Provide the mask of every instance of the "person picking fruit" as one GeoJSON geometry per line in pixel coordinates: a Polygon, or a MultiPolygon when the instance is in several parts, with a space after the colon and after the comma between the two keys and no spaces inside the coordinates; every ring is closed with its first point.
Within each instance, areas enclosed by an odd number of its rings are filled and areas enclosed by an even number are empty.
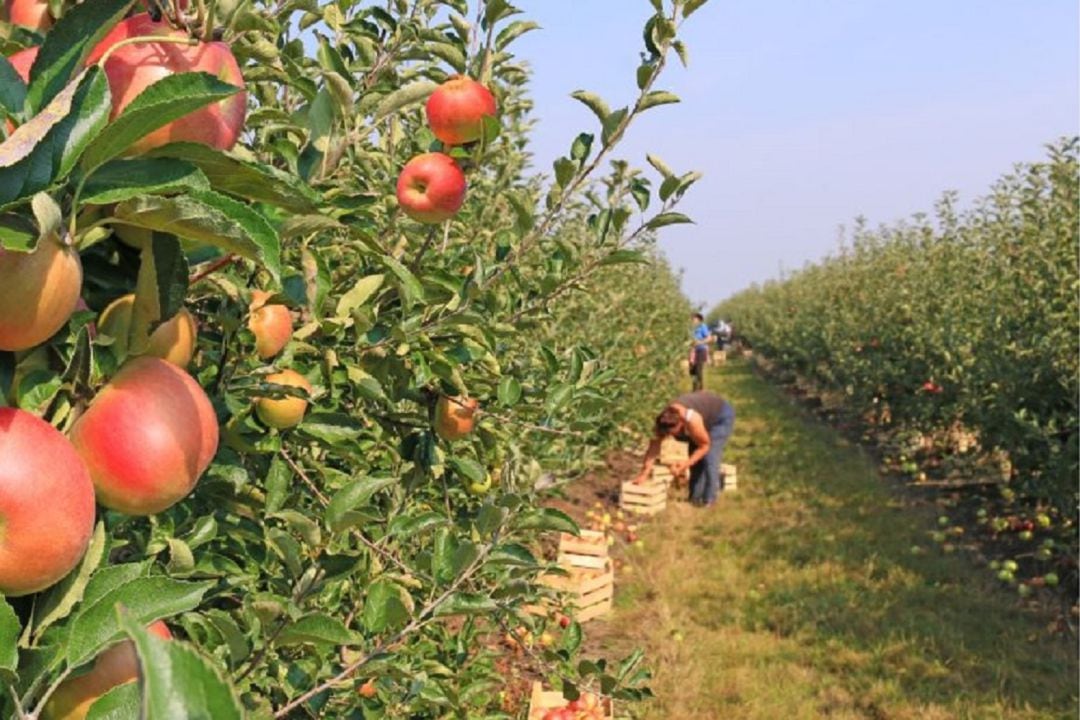
{"type": "Polygon", "coordinates": [[[686,461],[676,463],[669,468],[676,478],[690,469],[689,499],[692,504],[710,506],[715,503],[723,487],[720,471],[724,447],[734,428],[735,412],[730,402],[716,394],[706,391],[697,391],[674,398],[656,418],[653,438],[646,452],[641,472],[633,482],[640,484],[647,480],[659,455],[662,441],[669,436],[690,444],[690,455],[686,461]]]}

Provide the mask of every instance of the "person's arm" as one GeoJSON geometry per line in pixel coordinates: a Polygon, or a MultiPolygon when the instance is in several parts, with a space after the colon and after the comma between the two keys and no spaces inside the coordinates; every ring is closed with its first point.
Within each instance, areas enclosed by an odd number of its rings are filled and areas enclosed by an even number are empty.
{"type": "Polygon", "coordinates": [[[641,473],[632,481],[636,484],[642,484],[648,479],[653,468],[660,451],[662,439],[658,437],[653,437],[648,447],[644,458],[641,473]]]}
{"type": "Polygon", "coordinates": [[[677,476],[682,475],[690,467],[701,461],[709,452],[711,445],[711,439],[705,427],[701,415],[696,413],[687,423],[686,432],[692,444],[695,448],[686,461],[674,464],[670,468],[672,473],[677,476]]]}

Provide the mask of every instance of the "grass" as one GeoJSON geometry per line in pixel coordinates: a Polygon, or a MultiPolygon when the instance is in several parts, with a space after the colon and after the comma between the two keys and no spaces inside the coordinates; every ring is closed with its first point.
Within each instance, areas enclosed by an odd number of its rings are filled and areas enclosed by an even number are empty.
{"type": "Polygon", "coordinates": [[[732,400],[739,417],[725,459],[738,465],[740,487],[707,512],[676,502],[644,531],[645,549],[632,554],[620,582],[614,619],[594,626],[612,651],[643,645],[653,665],[655,697],[644,716],[664,720],[845,718],[912,719],[1077,718],[1077,658],[1073,643],[1050,636],[1038,618],[1021,608],[1014,594],[992,584],[988,573],[963,556],[942,554],[926,539],[936,514],[900,495],[875,473],[873,460],[831,430],[812,419],[738,361],[712,372],[711,387],[732,400]],[[915,545],[928,549],[922,555],[911,552],[915,545]]]}

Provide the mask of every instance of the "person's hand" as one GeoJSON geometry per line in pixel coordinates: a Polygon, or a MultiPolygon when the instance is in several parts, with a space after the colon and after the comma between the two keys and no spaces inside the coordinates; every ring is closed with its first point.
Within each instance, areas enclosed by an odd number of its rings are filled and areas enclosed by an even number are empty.
{"type": "Polygon", "coordinates": [[[673,476],[679,477],[687,473],[690,466],[688,462],[677,462],[668,466],[673,476]]]}
{"type": "Polygon", "coordinates": [[[643,471],[637,476],[631,482],[636,485],[640,485],[644,483],[647,479],[648,475],[647,473],[643,471]]]}

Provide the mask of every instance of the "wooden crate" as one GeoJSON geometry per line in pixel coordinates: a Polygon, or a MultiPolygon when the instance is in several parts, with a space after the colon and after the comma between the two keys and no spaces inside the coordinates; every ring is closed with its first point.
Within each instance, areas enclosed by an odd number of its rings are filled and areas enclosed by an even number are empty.
{"type": "Polygon", "coordinates": [[[652,468],[651,475],[652,482],[663,483],[667,488],[676,480],[669,467],[658,463],[652,468]]]}
{"type": "Polygon", "coordinates": [[[659,513],[666,508],[667,494],[667,483],[661,480],[651,480],[645,483],[637,484],[630,482],[623,482],[620,491],[620,508],[630,512],[650,515],[659,513]]]}
{"type": "Polygon", "coordinates": [[[725,491],[737,489],[737,470],[735,465],[727,464],[721,464],[721,474],[723,475],[724,487],[725,491]]]}
{"type": "Polygon", "coordinates": [[[570,554],[566,558],[570,565],[559,563],[569,576],[558,575],[551,573],[540,576],[540,582],[550,588],[568,593],[568,604],[576,608],[570,612],[578,622],[585,622],[611,611],[614,592],[614,570],[610,558],[604,558],[602,567],[598,568],[573,564],[575,556],[570,554]]]}
{"type": "Polygon", "coordinates": [[[723,365],[726,361],[726,351],[714,351],[712,354],[712,366],[718,366],[723,365]]]}
{"type": "Polygon", "coordinates": [[[605,532],[583,529],[579,537],[566,533],[560,533],[557,563],[564,566],[603,568],[609,555],[608,536],[605,532]]]}
{"type": "Polygon", "coordinates": [[[664,439],[660,448],[659,462],[665,465],[669,465],[678,462],[685,462],[689,457],[689,444],[669,437],[664,439]]]}
{"type": "MultiPolygon", "coordinates": [[[[562,691],[544,690],[543,685],[538,681],[533,683],[529,709],[528,720],[542,720],[546,712],[552,709],[565,707],[568,701],[564,699],[562,691]]],[[[610,698],[602,698],[601,702],[604,708],[604,720],[614,720],[613,704],[610,698]]]]}

